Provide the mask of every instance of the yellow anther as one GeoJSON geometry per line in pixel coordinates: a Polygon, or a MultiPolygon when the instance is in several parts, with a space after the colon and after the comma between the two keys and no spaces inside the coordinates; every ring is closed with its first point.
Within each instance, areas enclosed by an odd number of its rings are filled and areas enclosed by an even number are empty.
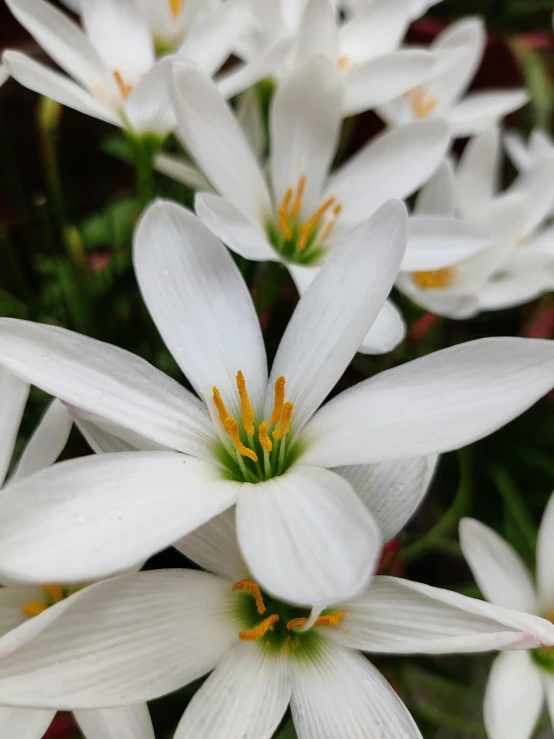
{"type": "Polygon", "coordinates": [[[305,249],[309,238],[313,231],[319,224],[322,218],[328,210],[336,201],[336,197],[330,196],[319,208],[304,225],[300,228],[300,235],[297,244],[297,248],[300,252],[305,249]]]}
{"type": "Polygon", "coordinates": [[[285,396],[286,381],[284,376],[279,376],[275,382],[274,387],[274,405],[270,422],[273,427],[278,424],[281,418],[284,406],[285,396]]]}
{"type": "Polygon", "coordinates": [[[440,289],[448,286],[454,278],[455,274],[453,268],[445,268],[433,271],[420,271],[413,274],[413,279],[417,286],[422,290],[435,289],[440,289]]]}
{"type": "Polygon", "coordinates": [[[425,118],[430,115],[437,106],[439,102],[439,98],[431,94],[425,85],[422,85],[404,94],[403,98],[410,103],[414,114],[417,118],[425,118]]]}
{"type": "Polygon", "coordinates": [[[522,248],[526,247],[530,245],[531,241],[529,237],[521,237],[517,242],[517,247],[522,248]]]}
{"type": "Polygon", "coordinates": [[[48,606],[44,603],[34,602],[23,606],[22,610],[25,615],[30,617],[34,617],[39,615],[46,610],[47,610],[48,606]]]}
{"type": "Polygon", "coordinates": [[[291,213],[292,220],[297,220],[299,216],[302,204],[305,189],[306,181],[306,175],[301,175],[293,206],[291,213]]]}
{"type": "Polygon", "coordinates": [[[248,458],[255,462],[258,462],[258,457],[254,451],[247,447],[241,442],[239,434],[239,428],[237,422],[232,418],[227,418],[224,424],[225,429],[231,438],[239,454],[248,458]]]}
{"type": "Polygon", "coordinates": [[[279,440],[289,431],[291,422],[291,418],[294,407],[294,403],[290,402],[284,403],[283,411],[280,424],[278,428],[273,431],[273,437],[275,440],[279,440]]]}
{"type": "Polygon", "coordinates": [[[42,586],[45,592],[51,599],[54,604],[61,602],[64,598],[64,593],[62,587],[58,585],[52,585],[48,584],[42,586]]]}
{"type": "Polygon", "coordinates": [[[244,591],[248,593],[254,597],[256,604],[257,610],[260,615],[264,614],[266,609],[260,589],[258,585],[253,580],[244,579],[234,584],[232,588],[233,592],[244,591]]]}
{"type": "Polygon", "coordinates": [[[324,242],[331,232],[335,225],[337,219],[341,212],[343,207],[341,204],[337,204],[333,210],[332,217],[323,230],[319,239],[320,242],[324,242]]]}
{"type": "Polygon", "coordinates": [[[289,221],[288,210],[293,194],[293,189],[289,188],[286,192],[282,202],[278,210],[278,220],[280,229],[285,239],[292,239],[292,232],[289,221]]]}
{"type": "Polygon", "coordinates": [[[263,421],[259,427],[259,440],[262,447],[265,452],[270,453],[272,450],[273,446],[272,442],[269,437],[269,425],[267,421],[263,421]]]}
{"type": "Polygon", "coordinates": [[[340,71],[345,71],[352,67],[353,65],[351,59],[347,56],[349,55],[341,55],[338,60],[338,67],[340,71]]]}
{"type": "Polygon", "coordinates": [[[257,627],[239,632],[239,638],[244,641],[256,641],[262,638],[275,623],[279,621],[279,617],[276,613],[263,620],[257,627]]]}
{"type": "MultiPolygon", "coordinates": [[[[313,626],[325,626],[336,627],[344,617],[344,612],[340,610],[333,613],[317,618],[313,626]]],[[[308,618],[295,618],[287,623],[287,629],[291,630],[304,627],[308,622],[308,618]]]]}
{"type": "Polygon", "coordinates": [[[230,414],[228,412],[219,392],[218,388],[214,386],[213,389],[213,400],[216,407],[222,424],[225,425],[226,421],[230,418],[230,414]]]}
{"type": "Polygon", "coordinates": [[[118,70],[113,71],[113,75],[118,87],[120,93],[123,98],[127,99],[132,91],[133,87],[125,82],[121,74],[118,70]]]}
{"type": "Polygon", "coordinates": [[[169,0],[169,6],[171,14],[176,21],[181,13],[185,4],[185,0],[169,0]]]}
{"type": "Polygon", "coordinates": [[[239,370],[236,377],[237,386],[241,403],[242,413],[242,418],[243,426],[248,437],[253,437],[255,429],[254,424],[254,411],[251,404],[246,385],[246,382],[243,373],[239,370]]]}

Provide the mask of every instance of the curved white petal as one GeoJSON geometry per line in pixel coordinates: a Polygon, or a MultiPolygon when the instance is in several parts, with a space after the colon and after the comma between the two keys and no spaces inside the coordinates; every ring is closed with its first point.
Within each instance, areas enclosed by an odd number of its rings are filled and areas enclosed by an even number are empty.
{"type": "Polygon", "coordinates": [[[481,310],[496,310],[509,308],[521,305],[536,299],[543,293],[551,289],[544,280],[544,274],[537,273],[536,275],[513,275],[507,274],[490,281],[479,291],[478,299],[481,310]]]}
{"type": "Polygon", "coordinates": [[[449,159],[445,159],[440,165],[433,176],[420,191],[417,198],[414,210],[416,215],[453,217],[456,212],[456,201],[455,178],[453,165],[449,159]]]}
{"type": "Polygon", "coordinates": [[[530,739],[533,733],[544,703],[544,691],[539,670],[532,662],[531,656],[526,652],[503,652],[495,658],[487,684],[484,702],[484,719],[489,739],[530,739]]]}
{"type": "Polygon", "coordinates": [[[431,270],[435,270],[456,265],[466,259],[470,258],[491,244],[491,238],[484,229],[463,220],[453,217],[418,215],[413,215],[409,221],[408,245],[400,270],[408,272],[431,270]]]}
{"type": "Polygon", "coordinates": [[[359,353],[374,355],[387,353],[394,350],[403,340],[406,334],[406,326],[402,316],[398,309],[391,301],[387,299],[371,327],[358,348],[359,353]]]}
{"type": "Polygon", "coordinates": [[[554,555],[554,495],[551,495],[542,517],[537,544],[537,590],[541,609],[546,610],[550,610],[554,608],[554,573],[552,569],[552,563],[554,555]]]}
{"type": "Polygon", "coordinates": [[[545,692],[546,696],[546,700],[548,711],[551,721],[554,725],[554,678],[547,672],[543,671],[542,676],[543,688],[545,692]]]}
{"type": "Polygon", "coordinates": [[[265,158],[266,138],[265,124],[260,97],[257,89],[254,87],[246,91],[240,97],[237,104],[237,118],[254,153],[259,163],[263,163],[265,158]]]}
{"type": "Polygon", "coordinates": [[[163,339],[188,379],[200,395],[203,388],[216,386],[231,413],[240,409],[236,380],[237,372],[242,369],[255,411],[260,411],[267,385],[267,363],[264,344],[259,322],[248,288],[229,252],[193,213],[170,201],[157,201],[147,210],[135,232],[133,257],[138,284],[148,309],[163,339]]]}
{"type": "Polygon", "coordinates": [[[44,593],[41,588],[32,586],[12,585],[0,588],[0,637],[16,628],[26,621],[28,617],[23,612],[23,607],[29,603],[38,601],[43,599],[44,593]]]}
{"type": "Polygon", "coordinates": [[[213,465],[172,452],[132,452],[96,455],[58,464],[9,487],[0,497],[0,572],[11,580],[38,582],[79,582],[94,580],[133,566],[165,547],[233,504],[236,500],[238,484],[221,479],[221,472],[213,465]]]}
{"type": "Polygon", "coordinates": [[[500,129],[493,125],[469,141],[459,162],[456,172],[456,185],[458,206],[465,215],[470,214],[476,210],[488,206],[498,190],[500,173],[501,152],[500,129]]]}
{"type": "Polygon", "coordinates": [[[341,26],[339,36],[340,54],[347,56],[358,62],[377,57],[397,49],[404,36],[409,24],[410,6],[410,0],[397,0],[392,3],[388,0],[375,0],[371,2],[361,3],[358,8],[347,21],[341,26]]]}
{"type": "Polygon", "coordinates": [[[10,75],[9,71],[5,64],[0,64],[0,86],[4,84],[9,77],[10,75]]]}
{"type": "Polygon", "coordinates": [[[291,48],[292,39],[281,39],[275,44],[264,50],[252,60],[242,65],[237,65],[228,72],[221,75],[217,81],[217,87],[224,98],[228,99],[251,87],[264,78],[276,76],[282,67],[285,59],[291,48]]]}
{"type": "Polygon", "coordinates": [[[245,483],[240,490],[237,505],[237,529],[240,548],[254,580],[266,591],[283,600],[306,605],[332,603],[354,596],[365,586],[374,571],[381,548],[381,539],[375,520],[344,478],[323,468],[295,465],[283,475],[255,485],[245,483]]]}
{"type": "Polygon", "coordinates": [[[274,734],[289,704],[292,688],[290,673],[290,661],[285,653],[262,649],[258,644],[240,642],[229,652],[194,696],[177,728],[174,739],[213,739],[218,736],[227,739],[270,739],[274,734]]]}
{"type": "Polygon", "coordinates": [[[7,739],[42,739],[53,720],[56,714],[56,710],[40,710],[31,708],[25,709],[0,706],[0,729],[1,735],[7,739]]]}
{"type": "Polygon", "coordinates": [[[423,739],[411,715],[391,686],[374,666],[359,653],[323,642],[315,659],[295,660],[293,670],[293,686],[291,707],[298,739],[335,739],[340,736],[355,739],[369,737],[384,739],[423,739]]]}
{"type": "Polygon", "coordinates": [[[470,342],[439,351],[380,374],[342,393],[321,409],[305,428],[301,439],[307,446],[302,462],[332,466],[369,463],[389,459],[438,453],[459,448],[490,434],[522,413],[550,389],[554,383],[554,343],[547,341],[501,337],[470,342]]]}
{"type": "Polygon", "coordinates": [[[155,739],[154,731],[148,708],[145,702],[137,705],[115,708],[74,711],[75,718],[83,734],[86,739],[155,739]]]}
{"type": "Polygon", "coordinates": [[[529,236],[543,223],[552,210],[554,202],[554,155],[544,157],[529,169],[522,173],[507,192],[513,194],[522,194],[527,197],[527,211],[522,236],[529,236]]]}
{"type": "Polygon", "coordinates": [[[516,551],[492,529],[473,519],[466,518],[461,521],[459,529],[460,542],[464,556],[469,565],[483,595],[489,601],[497,605],[530,613],[536,613],[538,608],[533,585],[529,571],[516,551]]]}
{"type": "Polygon", "coordinates": [[[504,133],[502,139],[505,150],[511,162],[517,170],[522,171],[529,168],[533,162],[533,158],[530,150],[522,135],[511,130],[504,133]]]}
{"type": "Polygon", "coordinates": [[[168,58],[163,58],[154,65],[150,70],[138,83],[129,96],[125,106],[125,114],[131,128],[136,134],[153,133],[164,138],[175,126],[176,122],[170,95],[170,76],[172,68],[172,61],[168,58]]]}
{"type": "Polygon", "coordinates": [[[134,451],[172,451],[170,448],[163,446],[124,427],[106,421],[96,415],[84,412],[80,409],[74,407],[68,412],[92,450],[96,453],[102,453],[134,451]]]}
{"type": "Polygon", "coordinates": [[[36,324],[28,321],[0,318],[0,364],[47,392],[69,404],[126,427],[165,446],[208,459],[212,458],[211,446],[216,437],[209,415],[199,400],[173,380],[142,359],[122,349],[55,326],[36,324]]]}
{"type": "Polygon", "coordinates": [[[0,488],[1,488],[9,468],[18,432],[30,389],[27,383],[0,366],[0,488]]]}
{"type": "Polygon", "coordinates": [[[515,89],[517,90],[504,90],[480,91],[469,94],[460,102],[452,108],[447,117],[448,122],[454,136],[459,137],[470,136],[483,130],[490,125],[498,123],[500,119],[527,104],[530,98],[526,90],[515,89]]]}
{"type": "Polygon", "coordinates": [[[336,12],[329,0],[308,0],[305,5],[296,39],[296,45],[294,57],[295,66],[299,66],[316,56],[326,57],[335,67],[339,59],[338,48],[338,31],[336,19],[336,12]]]}
{"type": "Polygon", "coordinates": [[[156,170],[167,176],[180,182],[193,190],[213,190],[207,179],[197,168],[180,157],[162,152],[156,157],[155,164],[156,170]]]}
{"type": "Polygon", "coordinates": [[[366,505],[376,520],[381,532],[383,542],[389,541],[400,532],[416,511],[426,493],[438,459],[434,456],[397,460],[370,465],[358,465],[334,468],[336,472],[345,478],[366,505]]]}
{"type": "Polygon", "coordinates": [[[51,624],[10,655],[2,658],[0,670],[0,690],[3,700],[12,705],[67,709],[112,708],[136,704],[171,692],[213,669],[238,638],[240,627],[234,620],[234,600],[228,582],[209,574],[184,570],[159,570],[122,576],[96,584],[61,603],[66,608],[51,624]]]}

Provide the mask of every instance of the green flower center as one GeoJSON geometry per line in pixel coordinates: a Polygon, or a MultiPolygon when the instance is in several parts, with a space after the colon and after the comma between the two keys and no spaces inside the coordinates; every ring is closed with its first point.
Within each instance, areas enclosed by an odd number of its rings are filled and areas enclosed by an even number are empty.
{"type": "Polygon", "coordinates": [[[23,613],[30,618],[35,617],[54,605],[69,597],[80,588],[74,587],[63,587],[59,585],[52,585],[48,584],[41,587],[44,592],[44,596],[42,600],[28,603],[22,607],[23,613]]]}
{"type": "MultiPolygon", "coordinates": [[[[554,647],[540,647],[529,651],[531,656],[538,666],[554,674],[554,647]]],[[[544,618],[554,624],[554,612],[549,612],[542,615],[544,618]]]]}

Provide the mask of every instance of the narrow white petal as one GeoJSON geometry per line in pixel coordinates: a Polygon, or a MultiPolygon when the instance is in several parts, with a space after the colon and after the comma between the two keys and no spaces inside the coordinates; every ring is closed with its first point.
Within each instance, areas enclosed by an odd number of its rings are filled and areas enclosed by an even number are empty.
{"type": "Polygon", "coordinates": [[[307,448],[302,462],[332,466],[369,463],[389,459],[438,453],[459,448],[490,434],[522,413],[551,389],[553,384],[554,344],[548,341],[500,337],[469,342],[440,351],[385,372],[346,391],[323,407],[308,424],[302,436],[307,448]]]}
{"type": "Polygon", "coordinates": [[[529,169],[522,173],[507,192],[527,195],[527,209],[526,218],[522,236],[532,235],[536,228],[544,222],[552,210],[554,202],[554,156],[551,155],[543,158],[529,169]]]}
{"type": "Polygon", "coordinates": [[[255,485],[245,483],[240,490],[237,505],[237,529],[240,548],[253,578],[265,590],[283,600],[301,604],[326,604],[352,597],[364,587],[375,569],[381,546],[381,539],[375,520],[344,478],[323,468],[295,465],[283,475],[255,485]]]}
{"type": "Polygon", "coordinates": [[[547,671],[542,673],[543,688],[545,692],[546,696],[546,700],[548,711],[551,721],[554,726],[554,678],[547,671]]]}
{"type": "Polygon", "coordinates": [[[345,478],[366,505],[376,520],[382,535],[383,542],[387,542],[399,533],[416,511],[426,493],[438,458],[434,456],[391,461],[370,465],[358,465],[334,468],[336,472],[345,478]]]}
{"type": "Polygon", "coordinates": [[[234,601],[228,582],[209,574],[184,570],[142,572],[111,579],[92,586],[61,603],[65,608],[55,621],[10,655],[3,657],[0,669],[0,690],[3,700],[12,705],[67,709],[112,708],[136,704],[171,692],[212,670],[237,639],[240,626],[234,623],[233,609],[234,601]]]}
{"type": "Polygon", "coordinates": [[[404,36],[409,24],[410,6],[410,0],[397,0],[392,3],[388,0],[375,0],[360,5],[358,10],[340,27],[340,53],[350,57],[357,62],[380,56],[397,49],[404,36]]]}
{"type": "Polygon", "coordinates": [[[413,215],[409,221],[408,245],[401,267],[401,271],[412,272],[426,270],[435,270],[456,265],[462,261],[470,258],[491,244],[491,238],[484,229],[458,218],[441,216],[413,215]]]}
{"type": "Polygon", "coordinates": [[[227,739],[270,739],[276,730],[290,702],[292,687],[290,673],[290,661],[285,654],[267,650],[255,643],[240,642],[228,653],[190,702],[176,731],[174,739],[213,739],[220,737],[227,739]]]}
{"type": "Polygon", "coordinates": [[[119,348],[58,327],[13,319],[0,319],[0,363],[26,380],[65,402],[132,430],[165,446],[208,459],[212,459],[211,446],[216,437],[209,415],[200,401],[176,382],[139,357],[119,348]]]}
{"type": "Polygon", "coordinates": [[[206,177],[194,166],[180,157],[162,152],[156,158],[155,165],[157,170],[163,174],[184,184],[194,190],[205,190],[210,191],[212,188],[206,177]]]}
{"type": "Polygon", "coordinates": [[[7,739],[42,739],[55,716],[56,710],[46,710],[13,708],[2,706],[0,708],[0,734],[7,739]]]}
{"type": "Polygon", "coordinates": [[[338,51],[338,31],[335,10],[329,0],[309,0],[305,6],[297,36],[294,62],[298,66],[314,57],[321,56],[325,57],[335,66],[339,58],[338,51]]]}
{"type": "Polygon", "coordinates": [[[422,739],[420,732],[407,709],[393,689],[377,669],[359,653],[323,642],[316,658],[295,661],[293,671],[292,712],[298,739],[336,739],[341,736],[350,739],[366,739],[373,736],[382,739],[422,739]]]}
{"type": "Polygon", "coordinates": [[[533,733],[544,703],[544,692],[539,669],[532,662],[531,656],[525,651],[500,653],[494,661],[487,685],[484,702],[484,719],[489,739],[530,739],[533,733]]]}
{"type": "Polygon", "coordinates": [[[527,90],[508,90],[510,91],[500,90],[475,92],[468,95],[449,112],[447,119],[455,136],[460,137],[469,136],[484,130],[489,126],[497,123],[505,116],[526,105],[530,98],[527,90]]]}
{"type": "Polygon", "coordinates": [[[153,133],[164,138],[175,126],[176,122],[170,95],[170,76],[172,68],[172,61],[167,58],[163,58],[153,66],[150,70],[139,82],[130,94],[125,106],[125,113],[131,129],[138,134],[153,133]]]}
{"type": "Polygon", "coordinates": [[[488,206],[491,202],[498,189],[500,176],[501,152],[500,132],[498,127],[494,126],[487,129],[473,139],[469,141],[460,160],[456,173],[456,182],[458,206],[464,214],[470,214],[480,208],[488,206]]]}
{"type": "Polygon", "coordinates": [[[398,309],[391,301],[387,299],[371,327],[358,348],[359,353],[374,355],[387,353],[394,350],[404,339],[406,334],[406,326],[402,316],[398,309]]]}
{"type": "Polygon", "coordinates": [[[0,488],[1,488],[9,468],[19,428],[29,393],[29,384],[0,366],[0,488]]]}
{"type": "Polygon", "coordinates": [[[533,159],[529,148],[521,135],[514,131],[506,131],[503,136],[503,142],[506,152],[514,167],[520,171],[526,170],[531,166],[533,159]]]}
{"type": "Polygon", "coordinates": [[[103,709],[75,711],[75,718],[86,739],[155,739],[154,731],[148,708],[145,702],[134,706],[103,709]]]}
{"type": "Polygon", "coordinates": [[[515,307],[537,299],[543,293],[548,291],[552,288],[545,280],[543,274],[529,275],[511,275],[502,275],[498,280],[492,280],[479,291],[478,299],[481,310],[500,310],[515,307]]]}
{"type": "Polygon", "coordinates": [[[465,517],[460,524],[459,533],[462,550],[483,595],[489,601],[497,605],[530,613],[536,613],[538,608],[530,573],[521,558],[513,548],[493,530],[476,520],[465,517]]]}
{"type": "Polygon", "coordinates": [[[72,406],[69,412],[72,419],[93,451],[97,453],[103,453],[129,451],[172,451],[171,448],[163,446],[124,427],[108,422],[94,414],[87,413],[72,406]]]}
{"type": "Polygon", "coordinates": [[[427,184],[421,189],[416,201],[414,211],[416,215],[439,216],[451,217],[455,215],[456,211],[456,202],[455,179],[453,165],[449,159],[445,159],[441,164],[427,184]]]}
{"type": "Polygon", "coordinates": [[[0,572],[11,580],[38,582],[80,582],[97,579],[132,566],[167,546],[235,503],[238,484],[221,479],[221,472],[211,464],[172,452],[131,452],[96,455],[58,464],[9,487],[0,497],[0,572]]]}
{"type": "Polygon", "coordinates": [[[250,88],[262,79],[275,76],[281,68],[291,48],[292,39],[281,39],[275,44],[264,50],[252,60],[242,65],[236,65],[228,72],[219,76],[216,86],[224,98],[228,99],[250,88]]]}
{"type": "Polygon", "coordinates": [[[554,555],[554,495],[552,495],[544,512],[539,531],[539,535],[537,545],[537,588],[540,608],[543,610],[549,610],[554,608],[554,573],[551,566],[554,555]]]}
{"type": "Polygon", "coordinates": [[[4,84],[11,74],[5,64],[0,64],[0,86],[4,84]]]}
{"type": "Polygon", "coordinates": [[[259,163],[263,163],[265,156],[265,141],[266,137],[265,124],[260,97],[257,88],[251,88],[241,95],[237,104],[237,118],[256,157],[259,163]]]}

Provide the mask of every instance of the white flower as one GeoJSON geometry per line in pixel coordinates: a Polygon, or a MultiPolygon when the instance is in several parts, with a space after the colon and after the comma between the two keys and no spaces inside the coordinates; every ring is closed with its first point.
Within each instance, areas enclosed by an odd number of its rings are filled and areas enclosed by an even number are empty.
{"type": "MultiPolygon", "coordinates": [[[[80,0],[84,31],[66,15],[44,0],[8,0],[7,4],[14,15],[56,63],[70,75],[75,81],[16,51],[5,51],[3,59],[11,75],[26,87],[86,114],[128,129],[136,134],[149,133],[163,137],[175,126],[169,98],[168,77],[171,64],[171,58],[157,60],[151,27],[137,0],[80,0]]],[[[174,55],[199,65],[208,74],[214,74],[229,55],[243,18],[241,1],[227,2],[213,17],[201,18],[192,28],[174,55]]],[[[162,4],[169,14],[186,15],[185,7],[171,0],[156,2],[160,14],[162,4]]]]}
{"type": "MultiPolygon", "coordinates": [[[[493,530],[473,519],[464,519],[460,526],[460,541],[464,555],[484,597],[491,603],[519,611],[523,614],[540,614],[551,622],[554,617],[554,572],[552,566],[554,551],[554,495],[545,510],[540,527],[537,548],[536,587],[527,567],[514,549],[493,530]]],[[[487,686],[484,703],[484,715],[488,736],[492,739],[529,739],[533,733],[545,699],[550,715],[554,722],[554,651],[550,646],[516,653],[499,655],[494,662],[487,686]]]]}
{"type": "Polygon", "coordinates": [[[204,402],[141,359],[123,350],[60,328],[11,319],[0,319],[0,364],[95,418],[100,427],[141,449],[139,435],[153,441],[146,451],[98,455],[63,463],[13,487],[0,497],[0,573],[13,580],[78,582],[94,580],[135,565],[236,503],[238,540],[250,573],[266,591],[292,602],[325,604],[353,596],[365,585],[373,570],[382,540],[394,535],[415,509],[427,484],[427,456],[463,446],[498,429],[553,387],[554,347],[551,342],[504,338],[479,341],[447,349],[362,382],[318,409],[343,373],[389,292],[402,259],[406,236],[406,217],[402,204],[388,203],[353,233],[323,267],[299,303],[283,337],[268,380],[264,343],[249,292],[227,249],[189,212],[171,203],[157,203],[146,213],[137,231],[134,258],[138,281],[150,312],[172,354],[204,402]],[[403,511],[386,524],[394,509],[403,511]]]}
{"type": "MultiPolygon", "coordinates": [[[[409,0],[409,16],[410,20],[416,20],[422,16],[433,6],[437,4],[443,0],[409,0]]],[[[364,5],[365,4],[370,5],[373,0],[343,0],[341,4],[347,12],[351,12],[354,9],[364,5]]]]}
{"type": "MultiPolygon", "coordinates": [[[[193,68],[176,66],[172,91],[180,138],[218,194],[199,193],[195,207],[200,218],[227,246],[248,259],[281,261],[286,265],[300,292],[304,292],[327,257],[342,243],[346,235],[390,198],[404,199],[426,182],[443,158],[449,142],[447,125],[440,121],[417,122],[380,135],[330,175],[329,171],[336,149],[341,120],[339,75],[325,58],[312,59],[285,80],[276,92],[270,114],[271,153],[268,166],[272,189],[266,185],[265,174],[233,113],[208,77],[193,68]]],[[[478,231],[452,218],[428,217],[411,224],[405,269],[448,266],[474,253],[488,243],[478,231]]],[[[389,351],[403,339],[404,323],[395,306],[389,301],[360,348],[369,354],[389,351]]],[[[188,171],[169,165],[166,157],[163,170],[188,180],[188,171]]]]}
{"type": "Polygon", "coordinates": [[[357,599],[340,602],[322,612],[290,606],[267,595],[250,579],[237,547],[232,513],[216,518],[182,543],[181,549],[216,574],[185,570],[152,571],[115,578],[77,593],[53,623],[31,634],[19,630],[0,641],[0,694],[12,705],[44,708],[61,705],[69,709],[132,704],[169,693],[213,670],[187,707],[174,739],[270,739],[290,703],[298,739],[328,739],[375,736],[384,739],[422,739],[418,728],[397,694],[360,651],[388,654],[433,654],[478,652],[496,649],[523,649],[554,645],[554,627],[546,620],[425,585],[391,577],[377,577],[357,599]]]}
{"type": "Polygon", "coordinates": [[[401,98],[380,108],[380,114],[391,126],[426,118],[435,118],[448,121],[453,137],[471,136],[498,122],[501,118],[526,104],[530,97],[525,89],[503,90],[489,90],[466,93],[480,64],[484,52],[486,40],[483,24],[480,18],[469,18],[451,25],[434,40],[430,48],[439,58],[437,69],[442,70],[429,82],[416,88],[401,98]],[[454,51],[458,56],[452,64],[454,51]]]}
{"type": "Polygon", "coordinates": [[[542,228],[554,202],[554,155],[544,155],[520,175],[509,189],[497,195],[501,161],[500,132],[494,127],[483,132],[468,144],[455,172],[447,161],[429,184],[421,193],[417,211],[452,216],[456,214],[486,230],[491,235],[492,245],[479,253],[448,268],[403,274],[396,285],[416,302],[431,311],[453,318],[464,319],[485,310],[497,310],[526,303],[554,287],[554,232],[551,226],[542,228]]]}

